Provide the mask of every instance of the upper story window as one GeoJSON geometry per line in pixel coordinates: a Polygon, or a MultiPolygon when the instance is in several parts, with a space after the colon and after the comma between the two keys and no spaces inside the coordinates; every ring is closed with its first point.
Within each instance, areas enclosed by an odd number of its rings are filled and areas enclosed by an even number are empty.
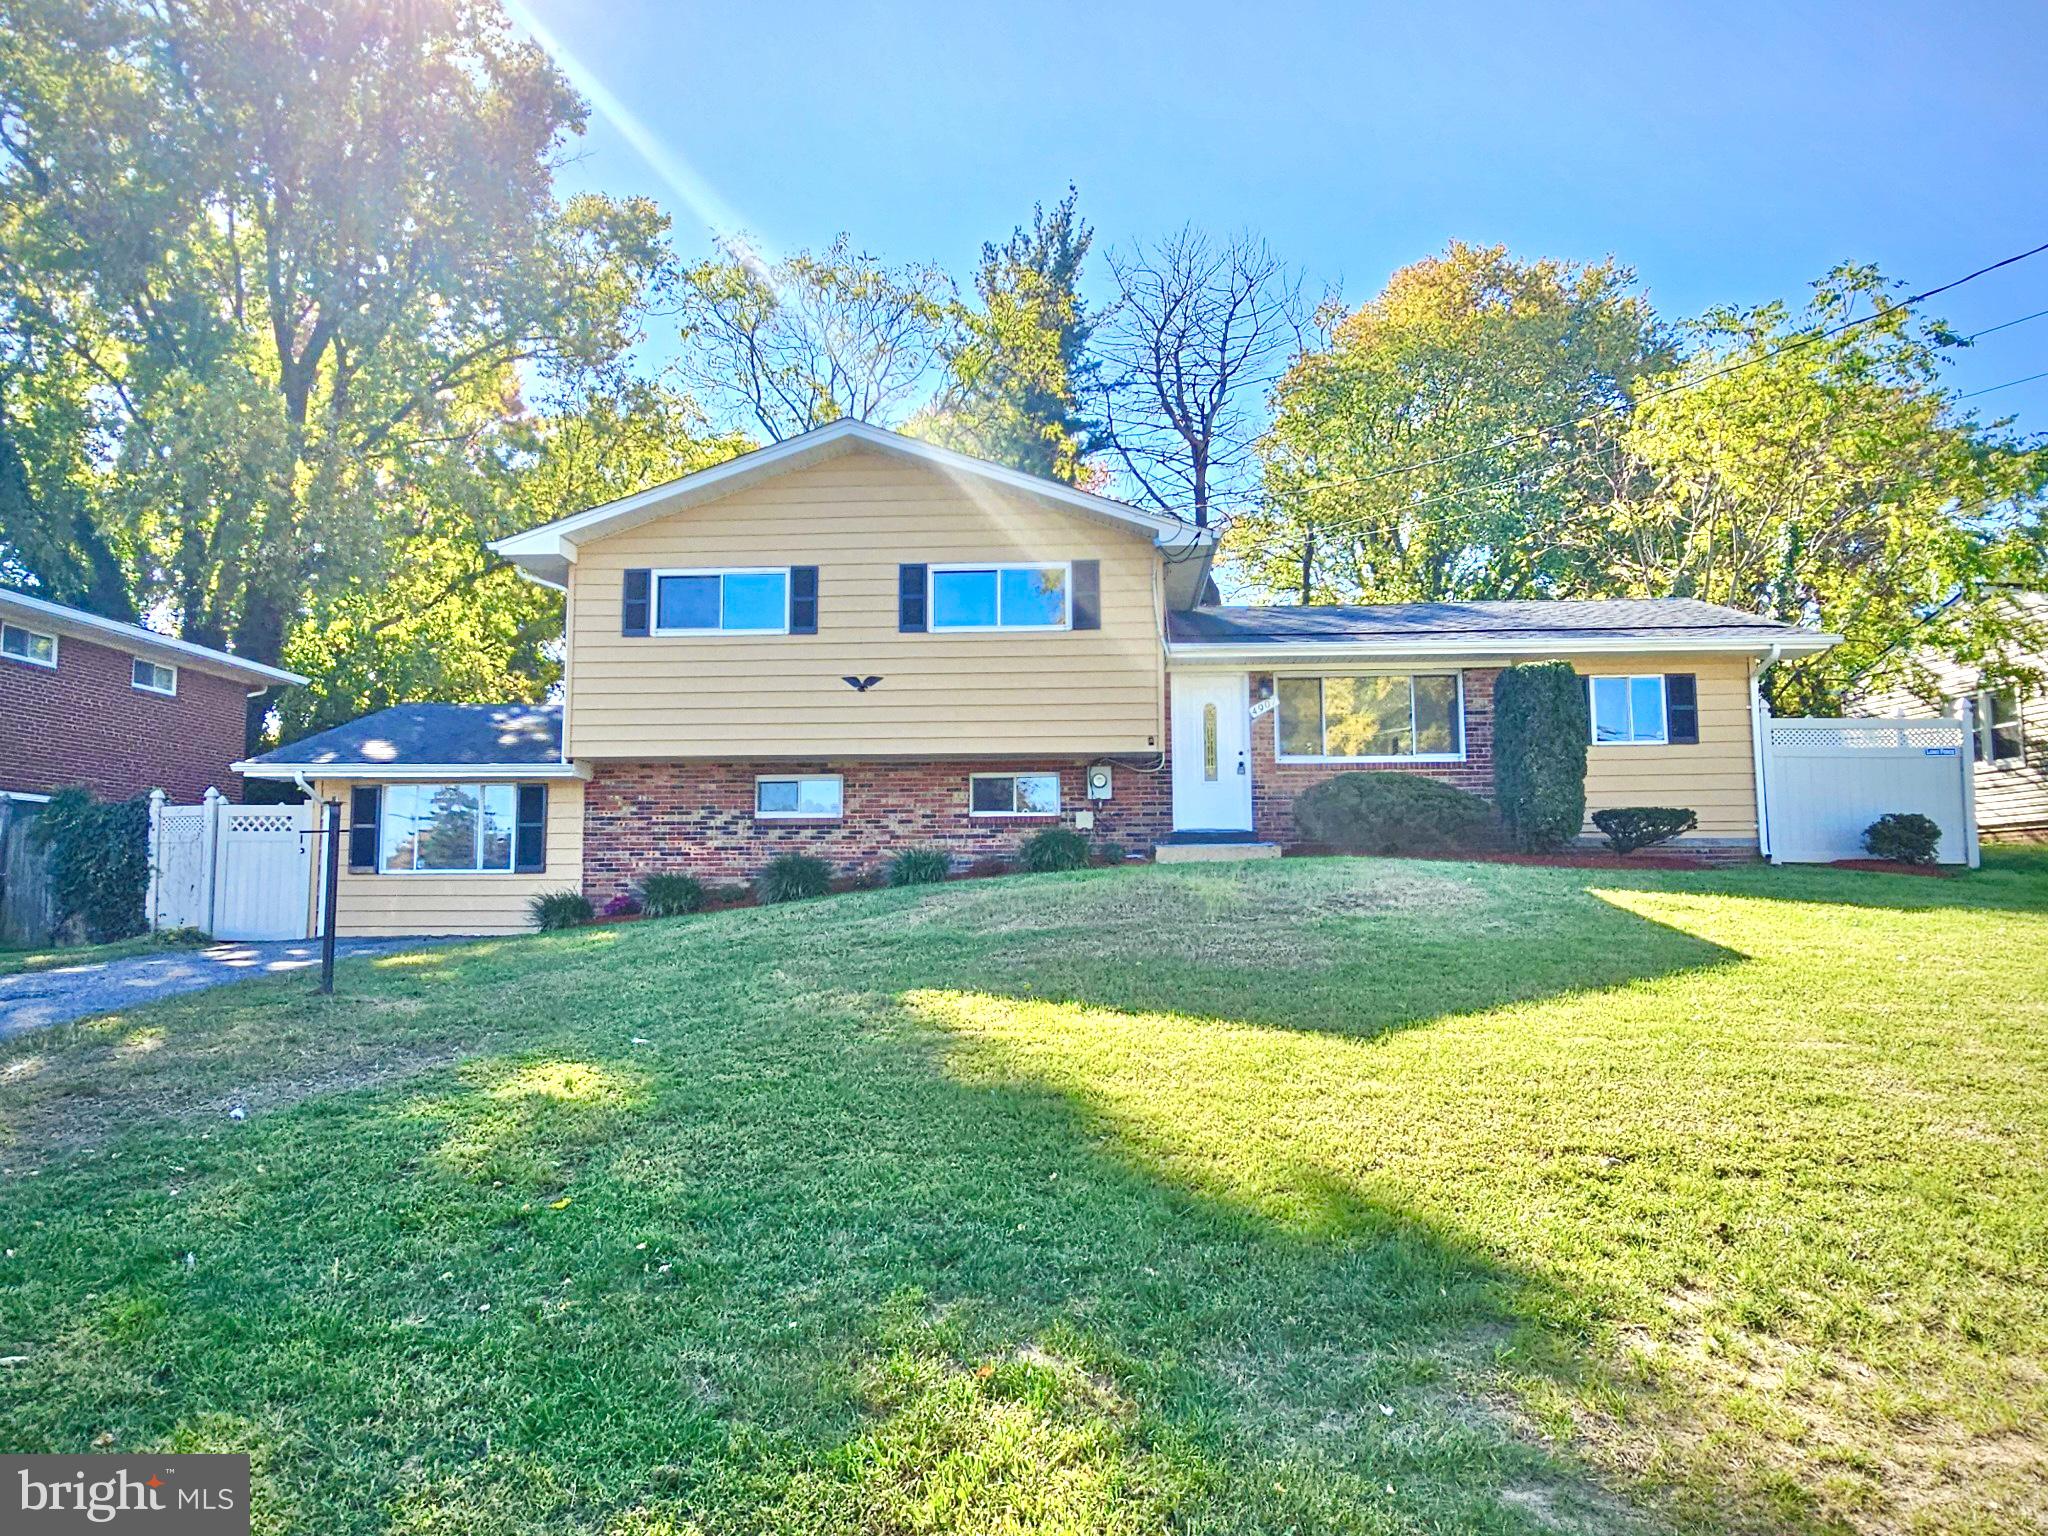
{"type": "Polygon", "coordinates": [[[652,631],[656,636],[729,632],[788,634],[790,627],[790,573],[788,568],[748,568],[744,569],[660,570],[653,572],[654,612],[652,631]]]}
{"type": "Polygon", "coordinates": [[[1591,739],[1594,744],[1665,744],[1668,736],[1664,675],[1638,675],[1634,676],[1596,676],[1589,678],[1588,699],[1591,715],[1591,739]]]}
{"type": "Polygon", "coordinates": [[[1057,630],[1071,627],[1070,568],[1066,563],[931,566],[929,571],[931,629],[984,630],[1006,629],[1057,630]]]}
{"type": "Polygon", "coordinates": [[[1992,765],[2017,763],[2024,758],[2024,734],[2018,696],[2014,688],[1980,691],[1975,700],[1975,739],[1973,743],[1973,755],[1976,761],[1992,765]]]}
{"type": "Polygon", "coordinates": [[[1398,760],[1453,761],[1463,758],[1462,674],[1283,677],[1277,680],[1277,756],[1282,760],[1398,760]]]}
{"type": "Polygon", "coordinates": [[[437,873],[510,872],[513,868],[518,786],[511,784],[416,784],[390,784],[382,790],[379,868],[384,873],[437,873]]]}
{"type": "Polygon", "coordinates": [[[139,657],[133,659],[132,672],[132,685],[137,690],[175,696],[177,689],[177,669],[173,666],[166,665],[139,657]]]}
{"type": "Polygon", "coordinates": [[[10,659],[50,668],[56,668],[58,643],[55,635],[38,632],[11,624],[0,625],[0,654],[10,659]]]}

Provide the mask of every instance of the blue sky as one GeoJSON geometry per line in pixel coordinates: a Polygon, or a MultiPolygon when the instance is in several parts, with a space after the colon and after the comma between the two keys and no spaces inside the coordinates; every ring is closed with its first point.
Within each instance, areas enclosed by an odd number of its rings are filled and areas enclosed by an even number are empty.
{"type": "MultiPolygon", "coordinates": [[[[2048,8],[2040,4],[1257,5],[1165,4],[664,4],[654,0],[518,0],[565,54],[587,95],[610,94],[564,179],[568,188],[648,193],[668,209],[685,252],[709,250],[708,226],[739,223],[772,252],[822,244],[842,229],[885,259],[932,258],[965,275],[981,247],[1074,183],[1103,242],[1153,236],[1182,224],[1259,230],[1320,289],[1335,284],[1351,303],[1372,296],[1392,270],[1458,239],[1506,243],[1517,255],[1591,259],[1611,253],[1635,266],[1660,312],[1674,319],[1714,303],[1792,298],[1836,260],[1871,260],[1919,290],[2048,239],[2048,8]]],[[[1934,302],[1965,333],[2048,308],[2048,253],[1934,302]]],[[[1980,390],[2048,368],[2048,316],[1984,338],[1954,370],[1958,389],[1980,390]]],[[[1970,402],[2031,432],[2048,432],[2048,378],[1970,402]]]]}

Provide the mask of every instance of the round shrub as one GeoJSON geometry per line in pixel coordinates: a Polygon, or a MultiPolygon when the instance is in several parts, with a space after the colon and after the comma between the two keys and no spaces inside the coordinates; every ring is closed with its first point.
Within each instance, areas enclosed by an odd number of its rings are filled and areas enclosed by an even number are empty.
{"type": "Polygon", "coordinates": [[[529,913],[537,929],[544,931],[562,930],[590,924],[596,916],[592,903],[579,892],[567,889],[534,896],[529,903],[529,913]]]}
{"type": "Polygon", "coordinates": [[[1024,870],[1038,873],[1074,870],[1086,867],[1089,861],[1089,847],[1086,837],[1078,831],[1063,827],[1049,827],[1035,833],[1024,840],[1019,849],[1019,863],[1024,870]]]}
{"type": "Polygon", "coordinates": [[[608,918],[616,918],[640,915],[643,909],[640,899],[630,892],[622,892],[609,899],[602,910],[602,915],[608,918]]]}
{"type": "Polygon", "coordinates": [[[1567,662],[1549,662],[1505,668],[1496,678],[1492,694],[1495,789],[1501,822],[1513,843],[1527,851],[1543,851],[1576,839],[1585,819],[1585,782],[1590,726],[1585,683],[1567,662]]]}
{"type": "Polygon", "coordinates": [[[651,917],[672,917],[696,912],[703,906],[705,898],[704,888],[698,880],[686,874],[676,873],[655,873],[642,880],[640,895],[644,912],[651,917]]]}
{"type": "Polygon", "coordinates": [[[1866,850],[1875,858],[1919,865],[1935,864],[1941,833],[1939,825],[1927,816],[1911,813],[1891,813],[1883,816],[1866,829],[1863,840],[1866,850]]]}
{"type": "Polygon", "coordinates": [[[903,849],[889,861],[886,871],[886,883],[892,886],[905,886],[942,882],[950,872],[950,857],[944,849],[936,847],[903,849]]]}
{"type": "Polygon", "coordinates": [[[1433,779],[1405,773],[1356,771],[1341,773],[1303,792],[1294,801],[1295,821],[1305,841],[1343,850],[1371,854],[1399,854],[1460,851],[1482,844],[1493,821],[1492,809],[1483,798],[1433,779]]]}
{"type": "Polygon", "coordinates": [[[828,894],[832,868],[823,860],[810,855],[792,853],[779,856],[768,864],[754,882],[755,896],[763,904],[774,904],[818,897],[828,894]]]}
{"type": "Polygon", "coordinates": [[[1592,813],[1593,824],[1604,834],[1607,844],[1616,854],[1625,856],[1639,849],[1663,843],[1697,827],[1697,816],[1691,809],[1670,807],[1621,807],[1598,810],[1592,813]]]}
{"type": "Polygon", "coordinates": [[[1127,862],[1128,854],[1123,844],[1114,840],[1107,840],[1096,846],[1094,855],[1097,862],[1106,866],[1120,866],[1127,862]]]}

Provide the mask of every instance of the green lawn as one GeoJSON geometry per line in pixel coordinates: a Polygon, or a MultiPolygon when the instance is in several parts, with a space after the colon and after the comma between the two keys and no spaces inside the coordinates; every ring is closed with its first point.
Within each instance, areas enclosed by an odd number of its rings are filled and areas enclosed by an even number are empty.
{"type": "Polygon", "coordinates": [[[246,1449],[255,1457],[258,1529],[300,1532],[655,1532],[2035,1530],[2048,1500],[2048,862],[2015,854],[1953,881],[1781,869],[1662,875],[1346,860],[1138,869],[967,883],[345,963],[330,1002],[304,976],[261,981],[19,1041],[0,1052],[0,1356],[0,1447],[246,1449]]]}
{"type": "Polygon", "coordinates": [[[103,944],[66,947],[0,948],[0,976],[41,971],[160,953],[179,948],[192,948],[208,941],[204,935],[187,931],[178,935],[144,935],[103,944]]]}

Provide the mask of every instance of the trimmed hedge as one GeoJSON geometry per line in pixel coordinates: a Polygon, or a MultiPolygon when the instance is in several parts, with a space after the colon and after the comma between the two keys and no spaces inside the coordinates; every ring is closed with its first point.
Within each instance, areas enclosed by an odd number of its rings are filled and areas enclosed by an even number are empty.
{"type": "Polygon", "coordinates": [[[83,789],[71,788],[54,793],[30,825],[29,836],[36,845],[47,849],[50,887],[60,927],[76,920],[91,943],[109,942],[141,933],[147,926],[145,907],[149,876],[149,805],[146,797],[120,802],[99,801],[83,789]]]}
{"type": "Polygon", "coordinates": [[[1503,826],[1514,845],[1526,851],[1543,851],[1561,846],[1579,836],[1585,819],[1585,785],[1590,723],[1583,682],[1568,663],[1550,662],[1504,668],[1495,681],[1492,697],[1493,736],[1496,800],[1503,826]]]}
{"type": "Polygon", "coordinates": [[[1604,808],[1592,813],[1593,824],[1604,834],[1607,844],[1616,854],[1625,856],[1642,848],[1661,844],[1697,827],[1697,815],[1684,807],[1646,807],[1604,808]]]}
{"type": "Polygon", "coordinates": [[[1940,826],[1927,816],[1911,813],[1889,813],[1870,825],[1864,833],[1864,846],[1873,857],[1911,864],[1930,865],[1935,863],[1941,834],[1940,826]]]}
{"type": "Polygon", "coordinates": [[[1485,842],[1494,819],[1491,806],[1482,798],[1451,785],[1419,775],[1390,772],[1351,771],[1335,775],[1296,796],[1293,808],[1297,826],[1306,841],[1353,853],[1396,854],[1464,851],[1485,842]]]}

